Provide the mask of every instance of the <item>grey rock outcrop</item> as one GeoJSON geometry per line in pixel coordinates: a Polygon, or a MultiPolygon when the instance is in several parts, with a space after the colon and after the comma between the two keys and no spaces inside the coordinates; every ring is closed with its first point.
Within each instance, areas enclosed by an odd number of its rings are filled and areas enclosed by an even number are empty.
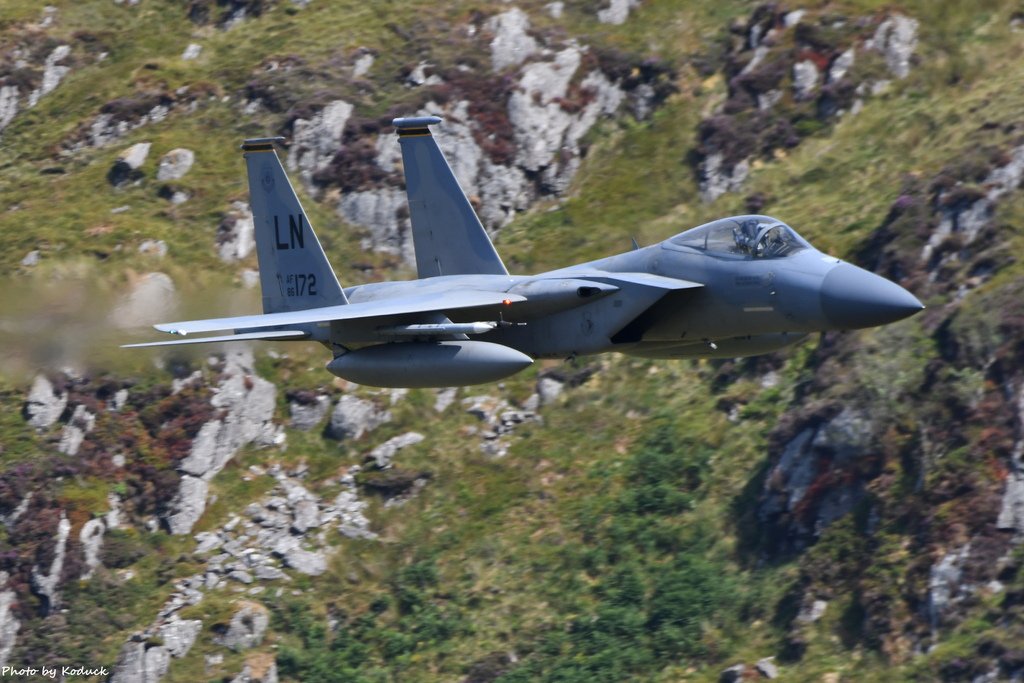
{"type": "Polygon", "coordinates": [[[205,511],[206,499],[208,491],[208,484],[205,480],[189,475],[184,475],[179,484],[179,490],[171,504],[172,513],[165,519],[171,534],[178,535],[188,534],[205,511]]]}
{"type": "Polygon", "coordinates": [[[36,566],[32,566],[31,577],[31,584],[36,593],[44,598],[46,614],[53,614],[60,606],[59,584],[65,558],[67,541],[71,528],[71,524],[62,510],[55,540],[54,555],[48,571],[44,573],[36,566]]]}
{"type": "Polygon", "coordinates": [[[7,589],[8,576],[6,572],[0,572],[0,667],[8,664],[11,654],[16,644],[17,636],[21,623],[14,615],[12,608],[16,601],[16,595],[13,590],[7,589]]]}
{"type": "Polygon", "coordinates": [[[288,167],[297,172],[304,185],[309,189],[313,188],[312,178],[315,172],[327,166],[340,147],[344,128],[353,111],[353,105],[341,100],[336,100],[329,103],[319,112],[310,119],[297,119],[293,126],[293,140],[288,157],[288,167]]]}
{"type": "Polygon", "coordinates": [[[181,55],[181,59],[187,61],[197,59],[202,51],[202,46],[196,43],[190,43],[185,49],[181,55]]]}
{"type": "Polygon", "coordinates": [[[932,629],[936,630],[942,622],[943,618],[953,604],[961,598],[964,591],[961,581],[965,564],[970,555],[970,543],[957,550],[950,550],[936,563],[930,569],[929,578],[928,611],[932,629]]]}
{"type": "Polygon", "coordinates": [[[24,410],[30,426],[38,430],[46,429],[55,423],[63,413],[67,405],[68,398],[66,393],[58,391],[44,375],[37,375],[29,392],[24,410]]]}
{"type": "Polygon", "coordinates": [[[165,647],[170,655],[177,658],[183,657],[189,652],[202,628],[202,622],[198,620],[182,620],[175,616],[159,627],[158,631],[165,647]]]}
{"type": "Polygon", "coordinates": [[[366,75],[375,62],[375,55],[371,52],[367,50],[362,52],[355,60],[352,69],[352,75],[356,78],[360,78],[366,75]]]}
{"type": "Polygon", "coordinates": [[[0,86],[0,132],[14,119],[18,111],[19,99],[19,89],[13,85],[0,86]]]}
{"type": "Polygon", "coordinates": [[[276,386],[254,373],[252,351],[244,347],[227,352],[222,378],[210,404],[219,411],[220,417],[203,425],[193,442],[188,456],[178,465],[183,474],[178,495],[172,503],[167,522],[172,534],[187,534],[204,511],[208,486],[206,482],[216,475],[242,446],[253,443],[269,447],[279,441],[279,431],[272,421],[275,406],[276,386]]]}
{"type": "Polygon", "coordinates": [[[898,14],[894,14],[880,23],[869,46],[882,53],[885,58],[889,71],[898,78],[906,78],[911,68],[911,59],[917,45],[919,22],[915,19],[898,14]]]}
{"type": "Polygon", "coordinates": [[[997,528],[1006,531],[1014,531],[1019,535],[1024,535],[1024,473],[1017,471],[1010,473],[1007,479],[1005,491],[1002,500],[1000,512],[997,519],[997,528]]]}
{"type": "Polygon", "coordinates": [[[303,401],[293,400],[289,402],[289,409],[291,420],[291,427],[303,431],[310,431],[319,425],[324,419],[330,409],[331,401],[330,397],[325,395],[318,395],[311,401],[303,401]]]}
{"type": "Polygon", "coordinates": [[[147,644],[142,638],[125,643],[113,668],[110,683],[157,683],[167,672],[169,665],[170,655],[164,646],[147,644]]]}
{"type": "Polygon", "coordinates": [[[236,262],[244,259],[255,249],[254,221],[251,209],[247,203],[239,201],[234,201],[230,210],[225,215],[218,227],[216,235],[216,247],[219,258],[226,263],[236,262]]]}
{"type": "Polygon", "coordinates": [[[485,28],[493,33],[494,37],[490,44],[492,67],[495,72],[500,71],[510,66],[518,65],[537,52],[539,43],[527,32],[530,26],[528,16],[521,9],[514,7],[506,11],[494,16],[486,22],[485,28]]]}
{"type": "Polygon", "coordinates": [[[724,157],[721,153],[715,152],[707,157],[700,165],[699,171],[700,175],[700,195],[703,202],[710,203],[727,192],[735,192],[743,186],[749,174],[750,168],[749,161],[744,159],[727,168],[724,157]]]}
{"type": "Polygon", "coordinates": [[[425,438],[423,434],[416,432],[408,432],[401,435],[391,438],[375,448],[369,453],[368,458],[373,460],[378,468],[382,469],[390,467],[393,459],[399,450],[418,443],[422,442],[425,438]]]}
{"type": "Polygon", "coordinates": [[[350,394],[343,394],[332,413],[326,435],[339,440],[350,439],[358,439],[364,434],[391,420],[392,416],[390,411],[379,408],[371,401],[359,398],[350,394]]]}
{"type": "Polygon", "coordinates": [[[817,88],[820,77],[820,73],[818,68],[814,62],[810,60],[803,60],[796,63],[793,67],[793,86],[796,98],[800,100],[809,99],[813,96],[817,88]]]}
{"type": "Polygon", "coordinates": [[[243,601],[238,606],[225,632],[214,639],[220,644],[233,650],[238,651],[249,649],[259,645],[262,641],[269,622],[269,614],[267,608],[257,602],[243,601]]]}
{"type": "Polygon", "coordinates": [[[536,385],[536,390],[539,397],[541,405],[551,404],[557,400],[564,390],[564,383],[558,379],[548,375],[538,378],[536,385]]]}
{"type": "MultiPolygon", "coordinates": [[[[940,219],[936,228],[929,238],[928,242],[922,249],[921,257],[923,261],[929,261],[937,247],[953,234],[959,235],[965,245],[970,245],[990,222],[994,215],[996,202],[1006,195],[1018,189],[1024,182],[1024,145],[1020,145],[1012,151],[1006,164],[992,170],[980,185],[985,188],[985,195],[968,204],[948,201],[951,193],[962,189],[959,185],[941,193],[936,200],[940,207],[940,219]]],[[[947,257],[955,259],[955,254],[947,257]]]]}
{"type": "Polygon", "coordinates": [[[76,455],[86,435],[92,431],[96,420],[95,416],[86,409],[84,405],[78,404],[75,408],[71,418],[62,430],[61,438],[57,448],[60,452],[70,456],[76,455]]]}
{"type": "Polygon", "coordinates": [[[79,535],[79,539],[84,551],[84,560],[86,568],[80,578],[84,580],[90,579],[95,570],[100,564],[100,552],[106,527],[103,518],[93,518],[84,524],[79,535]]]}
{"type": "Polygon", "coordinates": [[[27,267],[31,267],[38,265],[41,255],[39,250],[30,250],[20,262],[20,265],[27,267]]]}
{"type": "Polygon", "coordinates": [[[439,390],[434,403],[434,410],[439,413],[442,413],[454,402],[457,395],[457,389],[453,387],[439,390]]]}
{"type": "Polygon", "coordinates": [[[628,18],[631,10],[639,6],[639,0],[610,0],[608,7],[602,9],[597,12],[598,22],[615,25],[622,25],[628,18]]]}
{"type": "Polygon", "coordinates": [[[119,300],[110,316],[111,323],[118,328],[127,328],[147,325],[172,318],[173,314],[177,307],[178,299],[176,289],[170,277],[164,273],[152,272],[139,277],[131,286],[130,291],[119,300]]]}
{"type": "Polygon", "coordinates": [[[157,180],[161,181],[176,180],[181,178],[188,173],[194,162],[195,156],[193,151],[185,148],[178,148],[170,151],[162,157],[158,165],[157,180]]]}
{"type": "Polygon", "coordinates": [[[71,55],[71,47],[67,45],[59,45],[51,51],[45,60],[43,67],[43,73],[39,88],[31,93],[29,97],[29,106],[34,107],[41,97],[55,90],[63,79],[70,71],[70,67],[60,64],[71,55]]]}
{"type": "Polygon", "coordinates": [[[844,78],[849,71],[853,67],[855,60],[855,50],[851,47],[834,59],[828,70],[828,83],[834,83],[844,78]]]}
{"type": "Polygon", "coordinates": [[[408,262],[414,262],[411,234],[411,224],[408,218],[402,218],[407,205],[405,192],[396,188],[386,187],[377,189],[346,193],[341,199],[337,207],[338,214],[349,223],[366,228],[370,233],[361,246],[365,249],[370,249],[400,255],[408,262]]]}
{"type": "Polygon", "coordinates": [[[843,475],[855,467],[858,457],[871,444],[872,424],[867,417],[854,409],[847,407],[834,417],[820,425],[807,427],[799,432],[783,447],[781,456],[766,478],[759,516],[762,521],[787,519],[794,542],[802,544],[817,536],[833,522],[848,513],[864,495],[864,484],[860,478],[843,475]],[[812,487],[818,480],[835,482],[831,486],[812,487]],[[813,487],[817,491],[813,500],[805,500],[813,487]],[[798,507],[805,510],[798,519],[792,516],[798,507]]]}

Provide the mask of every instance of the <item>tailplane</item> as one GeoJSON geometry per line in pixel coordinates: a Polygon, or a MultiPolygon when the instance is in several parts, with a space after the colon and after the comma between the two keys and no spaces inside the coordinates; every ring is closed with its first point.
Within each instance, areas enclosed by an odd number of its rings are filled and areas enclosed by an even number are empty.
{"type": "Polygon", "coordinates": [[[348,302],[276,153],[274,143],[284,138],[247,139],[242,146],[247,165],[264,312],[269,313],[303,310],[344,304],[348,302]]]}
{"type": "Polygon", "coordinates": [[[418,274],[420,278],[442,275],[481,274],[508,275],[507,271],[465,194],[427,126],[441,122],[437,116],[394,119],[401,146],[418,274]]]}

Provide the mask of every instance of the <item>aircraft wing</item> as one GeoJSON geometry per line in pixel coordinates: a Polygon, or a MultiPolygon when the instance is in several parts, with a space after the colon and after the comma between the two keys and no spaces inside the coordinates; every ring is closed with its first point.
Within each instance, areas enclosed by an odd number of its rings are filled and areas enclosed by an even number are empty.
{"type": "Polygon", "coordinates": [[[182,335],[227,330],[249,330],[315,323],[350,320],[362,320],[396,315],[441,312],[487,306],[504,305],[524,301],[525,297],[503,292],[465,290],[425,294],[382,300],[285,312],[158,324],[154,326],[157,330],[182,335]]]}
{"type": "Polygon", "coordinates": [[[217,342],[225,342],[251,340],[273,340],[277,339],[292,340],[302,339],[309,336],[307,332],[300,330],[282,330],[278,331],[268,330],[257,332],[205,337],[198,338],[151,342],[122,345],[122,348],[139,348],[217,342]]]}

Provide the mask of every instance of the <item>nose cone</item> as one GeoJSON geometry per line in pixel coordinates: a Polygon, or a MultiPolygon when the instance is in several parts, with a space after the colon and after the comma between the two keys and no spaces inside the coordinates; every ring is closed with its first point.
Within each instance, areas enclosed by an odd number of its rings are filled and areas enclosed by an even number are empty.
{"type": "Polygon", "coordinates": [[[849,264],[841,263],[828,272],[822,283],[821,294],[821,306],[826,319],[835,329],[853,329],[877,326],[899,321],[925,308],[916,297],[900,286],[884,278],[849,264]]]}

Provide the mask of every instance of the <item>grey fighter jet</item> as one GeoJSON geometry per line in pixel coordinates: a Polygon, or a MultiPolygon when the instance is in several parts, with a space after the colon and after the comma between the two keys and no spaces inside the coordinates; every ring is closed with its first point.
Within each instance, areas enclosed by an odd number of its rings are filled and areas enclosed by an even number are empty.
{"type": "Polygon", "coordinates": [[[437,387],[486,383],[512,375],[541,358],[567,358],[613,351],[650,358],[734,357],[766,353],[793,344],[812,332],[870,327],[898,321],[923,309],[919,300],[897,284],[816,250],[783,221],[764,215],[729,216],[688,230],[657,244],[598,260],[532,276],[509,274],[428,128],[441,122],[436,116],[394,120],[402,152],[418,279],[341,287],[274,150],[279,138],[249,139],[242,146],[247,165],[263,300],[263,314],[160,324],[155,329],[180,336],[219,332],[212,336],[128,345],[134,347],[246,340],[315,340],[333,352],[327,370],[359,384],[390,387],[437,387]]]}

